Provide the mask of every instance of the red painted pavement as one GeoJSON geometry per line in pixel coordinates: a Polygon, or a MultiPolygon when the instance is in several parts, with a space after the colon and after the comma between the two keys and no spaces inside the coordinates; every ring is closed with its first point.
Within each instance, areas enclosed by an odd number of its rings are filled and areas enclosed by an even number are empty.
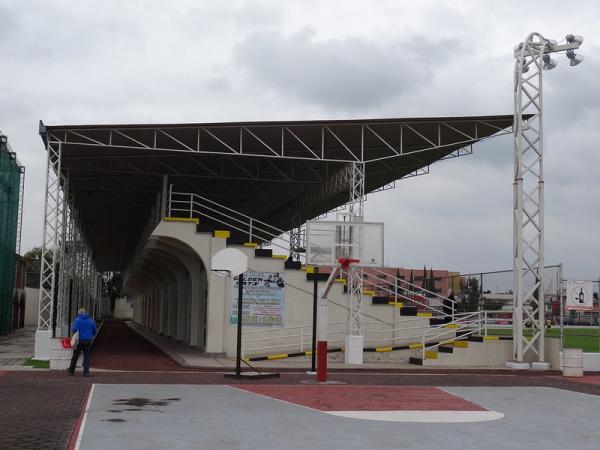
{"type": "Polygon", "coordinates": [[[322,411],[487,411],[487,409],[454,395],[434,387],[402,387],[339,385],[294,386],[276,385],[236,385],[237,388],[253,393],[262,395],[322,411]]]}
{"type": "Polygon", "coordinates": [[[8,372],[4,371],[0,371],[0,377],[6,374],[8,372]]]}
{"type": "Polygon", "coordinates": [[[160,350],[121,321],[111,320],[105,320],[96,341],[91,356],[91,369],[98,368],[120,370],[144,371],[175,370],[182,370],[184,369],[164,354],[160,350]]]}
{"type": "Polygon", "coordinates": [[[561,379],[566,378],[568,381],[580,383],[596,385],[600,386],[600,375],[585,375],[582,377],[556,377],[554,378],[561,379]]]}

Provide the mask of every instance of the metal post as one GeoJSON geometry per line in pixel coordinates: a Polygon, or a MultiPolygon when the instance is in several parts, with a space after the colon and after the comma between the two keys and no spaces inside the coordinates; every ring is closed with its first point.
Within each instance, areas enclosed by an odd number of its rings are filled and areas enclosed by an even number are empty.
{"type": "Polygon", "coordinates": [[[319,271],[318,267],[314,267],[314,278],[313,301],[313,316],[312,331],[311,366],[311,372],[316,372],[316,345],[317,324],[318,290],[318,277],[319,271]]]}
{"type": "Polygon", "coordinates": [[[559,290],[560,312],[560,366],[562,371],[563,359],[563,347],[564,349],[563,340],[564,314],[563,291],[563,281],[562,266],[562,262],[559,266],[559,290]]]}
{"type": "Polygon", "coordinates": [[[166,217],[167,211],[167,206],[168,184],[168,175],[164,174],[163,173],[162,181],[161,202],[161,216],[160,218],[166,217]]]}
{"type": "Polygon", "coordinates": [[[238,297],[237,320],[237,338],[236,361],[236,371],[235,369],[236,376],[240,376],[241,372],[241,351],[242,329],[243,305],[243,290],[244,280],[243,273],[238,276],[238,297]]]}

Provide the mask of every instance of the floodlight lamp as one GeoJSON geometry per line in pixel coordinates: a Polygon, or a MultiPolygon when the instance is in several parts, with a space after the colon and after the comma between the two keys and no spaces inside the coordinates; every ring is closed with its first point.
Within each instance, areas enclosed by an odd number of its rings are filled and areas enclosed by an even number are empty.
{"type": "Polygon", "coordinates": [[[566,55],[570,61],[570,65],[573,66],[577,65],[583,61],[584,57],[575,53],[574,49],[570,49],[566,51],[566,55]]]}
{"type": "Polygon", "coordinates": [[[556,40],[548,39],[547,38],[546,42],[549,47],[552,48],[558,44],[556,40]]]}
{"type": "Polygon", "coordinates": [[[543,69],[546,70],[550,70],[555,68],[558,64],[558,62],[550,57],[548,54],[544,54],[546,55],[543,55],[543,69]]]}
{"type": "Polygon", "coordinates": [[[581,55],[576,54],[572,57],[574,58],[569,58],[570,60],[570,66],[575,66],[581,63],[584,59],[585,58],[581,55]]]}
{"type": "Polygon", "coordinates": [[[580,45],[582,44],[584,39],[583,40],[583,36],[570,34],[566,36],[566,39],[569,44],[575,44],[580,45]]]}
{"type": "Polygon", "coordinates": [[[522,41],[521,43],[520,43],[514,47],[514,57],[517,58],[519,57],[521,49],[523,46],[524,45],[522,41]]]}

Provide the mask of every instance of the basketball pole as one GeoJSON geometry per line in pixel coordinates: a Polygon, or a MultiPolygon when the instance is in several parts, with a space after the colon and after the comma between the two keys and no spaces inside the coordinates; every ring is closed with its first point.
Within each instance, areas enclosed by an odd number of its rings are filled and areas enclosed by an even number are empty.
{"type": "Polygon", "coordinates": [[[314,267],[314,278],[313,301],[313,318],[312,329],[311,362],[311,372],[316,372],[316,348],[317,326],[318,290],[318,277],[319,271],[318,267],[314,267]]]}
{"type": "Polygon", "coordinates": [[[237,325],[237,338],[236,361],[236,366],[235,373],[238,378],[241,373],[241,352],[242,330],[243,301],[243,290],[244,278],[242,272],[238,277],[238,290],[237,325]]]}

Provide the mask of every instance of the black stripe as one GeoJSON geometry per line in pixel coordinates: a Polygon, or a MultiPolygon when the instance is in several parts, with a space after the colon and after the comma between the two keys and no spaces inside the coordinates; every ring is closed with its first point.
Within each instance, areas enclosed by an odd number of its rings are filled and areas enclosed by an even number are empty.
{"type": "Polygon", "coordinates": [[[261,356],[259,357],[253,357],[247,359],[250,361],[259,361],[268,360],[268,356],[261,356]]]}

